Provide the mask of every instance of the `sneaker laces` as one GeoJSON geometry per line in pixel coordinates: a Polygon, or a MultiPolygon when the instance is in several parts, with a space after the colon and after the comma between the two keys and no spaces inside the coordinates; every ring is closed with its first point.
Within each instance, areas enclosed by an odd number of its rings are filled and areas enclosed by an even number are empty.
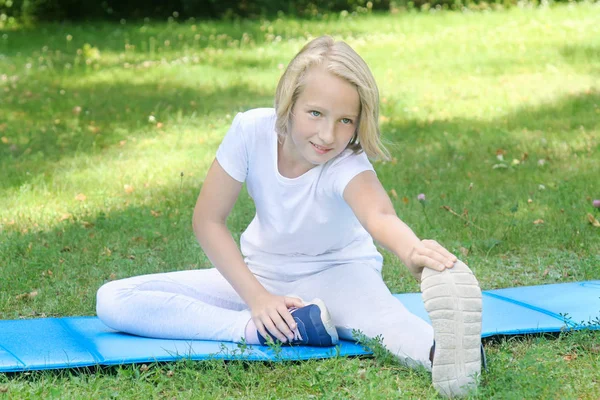
{"type": "MultiPolygon", "coordinates": [[[[296,329],[293,329],[292,331],[294,335],[294,338],[291,340],[294,341],[303,341],[303,339],[301,335],[297,323],[296,329]]],[[[299,308],[295,307],[293,307],[289,309],[290,313],[294,313],[292,312],[296,310],[299,308]]]]}
{"type": "Polygon", "coordinates": [[[303,339],[297,326],[296,329],[292,330],[292,331],[294,335],[293,341],[303,341],[303,339]]]}

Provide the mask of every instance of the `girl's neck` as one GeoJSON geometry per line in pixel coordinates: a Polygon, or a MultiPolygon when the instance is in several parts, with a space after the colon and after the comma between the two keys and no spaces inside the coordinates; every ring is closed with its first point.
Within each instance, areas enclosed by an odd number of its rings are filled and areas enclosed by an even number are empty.
{"type": "Polygon", "coordinates": [[[277,143],[277,165],[279,174],[286,178],[291,179],[298,178],[316,166],[306,162],[304,159],[293,156],[294,152],[289,147],[291,143],[289,138],[284,138],[282,144],[279,140],[277,143]]]}

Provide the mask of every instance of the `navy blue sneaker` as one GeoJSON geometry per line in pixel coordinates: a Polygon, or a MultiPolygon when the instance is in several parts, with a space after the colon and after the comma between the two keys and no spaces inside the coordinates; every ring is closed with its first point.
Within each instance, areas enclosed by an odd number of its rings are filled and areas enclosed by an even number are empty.
{"type": "MultiPolygon", "coordinates": [[[[297,329],[294,330],[294,339],[284,344],[277,339],[273,340],[279,344],[304,345],[324,347],[336,345],[339,341],[337,332],[323,301],[319,299],[315,299],[303,307],[291,310],[291,313],[297,325],[297,329]]],[[[267,340],[258,332],[258,338],[261,345],[267,345],[267,340]]]]}

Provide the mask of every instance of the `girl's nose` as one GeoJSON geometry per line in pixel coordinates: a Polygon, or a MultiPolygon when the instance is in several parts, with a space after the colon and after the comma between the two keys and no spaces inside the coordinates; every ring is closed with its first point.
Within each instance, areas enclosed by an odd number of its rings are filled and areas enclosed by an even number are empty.
{"type": "Polygon", "coordinates": [[[320,130],[319,135],[320,140],[322,141],[324,145],[329,145],[333,143],[334,141],[335,135],[334,128],[335,127],[327,125],[329,126],[325,126],[320,130]]]}

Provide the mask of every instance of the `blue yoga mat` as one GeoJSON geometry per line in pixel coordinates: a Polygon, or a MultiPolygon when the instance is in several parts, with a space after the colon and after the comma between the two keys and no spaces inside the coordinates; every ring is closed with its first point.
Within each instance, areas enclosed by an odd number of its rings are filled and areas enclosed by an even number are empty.
{"type": "MultiPolygon", "coordinates": [[[[277,350],[262,346],[241,347],[237,344],[211,341],[163,340],[133,336],[117,332],[107,327],[95,317],[72,317],[0,321],[0,372],[7,372],[135,363],[145,363],[177,360],[185,357],[193,360],[214,359],[238,359],[272,361],[310,359],[371,354],[358,344],[346,341],[335,347],[325,348],[298,346],[284,346],[277,350]]],[[[501,289],[483,292],[483,320],[482,337],[549,332],[556,332],[566,329],[600,329],[600,280],[594,281],[501,289]]],[[[394,295],[411,311],[425,320],[429,321],[419,293],[394,295]]]]}

